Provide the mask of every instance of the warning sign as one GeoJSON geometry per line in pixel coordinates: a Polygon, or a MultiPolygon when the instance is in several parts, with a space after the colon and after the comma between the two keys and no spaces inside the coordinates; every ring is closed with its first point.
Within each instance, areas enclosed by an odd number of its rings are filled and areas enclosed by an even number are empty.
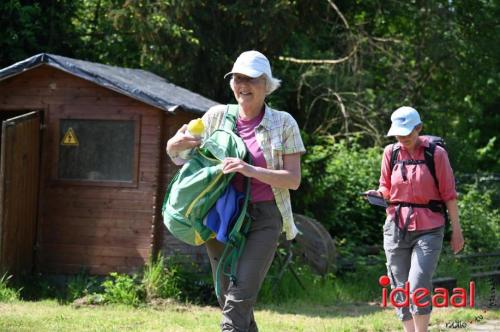
{"type": "Polygon", "coordinates": [[[79,144],[78,140],[73,129],[70,126],[66,132],[61,142],[61,145],[68,146],[78,146],[79,144]]]}

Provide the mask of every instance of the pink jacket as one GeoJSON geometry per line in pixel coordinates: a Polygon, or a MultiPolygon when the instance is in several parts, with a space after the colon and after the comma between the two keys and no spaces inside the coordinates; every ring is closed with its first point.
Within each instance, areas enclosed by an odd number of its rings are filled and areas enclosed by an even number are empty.
{"type": "MultiPolygon", "coordinates": [[[[455,188],[455,182],[452,169],[450,165],[447,153],[443,148],[437,145],[434,155],[434,160],[439,187],[437,188],[433,177],[426,164],[410,165],[405,165],[407,173],[407,180],[405,183],[401,174],[401,164],[396,164],[391,175],[390,162],[392,148],[392,144],[386,147],[384,151],[381,169],[380,184],[379,189],[387,200],[387,197],[391,202],[395,201],[425,204],[432,200],[449,201],[457,198],[457,194],[455,188]]],[[[433,212],[427,208],[414,208],[408,227],[408,231],[431,229],[444,225],[443,213],[433,212]]],[[[430,146],[426,137],[419,137],[420,144],[412,157],[405,148],[401,146],[397,160],[424,160],[424,148],[430,146]]],[[[409,212],[409,207],[401,207],[400,227],[402,228],[409,212]]],[[[395,206],[391,205],[386,210],[387,216],[394,220],[395,210],[395,206]]]]}

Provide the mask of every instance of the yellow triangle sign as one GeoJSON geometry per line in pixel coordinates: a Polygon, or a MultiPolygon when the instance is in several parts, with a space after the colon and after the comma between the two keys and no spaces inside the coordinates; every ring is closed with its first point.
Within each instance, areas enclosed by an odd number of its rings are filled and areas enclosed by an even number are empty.
{"type": "Polygon", "coordinates": [[[68,146],[78,146],[79,144],[78,140],[73,129],[70,126],[66,132],[61,142],[61,145],[68,146]]]}

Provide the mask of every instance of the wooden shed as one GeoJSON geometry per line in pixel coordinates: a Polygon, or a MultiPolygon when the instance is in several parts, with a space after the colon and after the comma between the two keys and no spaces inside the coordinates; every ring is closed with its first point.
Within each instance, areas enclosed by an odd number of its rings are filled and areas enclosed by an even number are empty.
{"type": "Polygon", "coordinates": [[[129,273],[140,270],[151,255],[163,250],[167,254],[177,251],[202,256],[204,249],[187,247],[168,235],[162,221],[161,210],[165,188],[177,167],[170,162],[164,152],[166,141],[183,123],[200,116],[216,102],[172,84],[164,79],[146,71],[116,67],[42,53],[0,70],[0,119],[2,123],[0,157],[0,270],[15,274],[38,272],[54,274],[76,273],[85,270],[92,274],[106,274],[114,271],[129,273]]]}

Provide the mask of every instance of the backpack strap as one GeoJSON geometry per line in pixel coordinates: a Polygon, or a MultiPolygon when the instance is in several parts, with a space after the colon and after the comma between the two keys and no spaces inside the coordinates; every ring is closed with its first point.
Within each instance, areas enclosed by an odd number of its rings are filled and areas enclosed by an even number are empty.
{"type": "Polygon", "coordinates": [[[399,153],[400,149],[400,146],[395,143],[393,145],[392,143],[392,148],[390,162],[390,168],[391,174],[397,162],[397,157],[399,153]]]}
{"type": "MultiPolygon", "coordinates": [[[[221,293],[221,279],[224,275],[229,277],[230,282],[236,285],[237,281],[236,274],[238,261],[243,252],[246,242],[246,236],[250,228],[252,219],[247,211],[251,195],[251,178],[246,178],[245,198],[239,215],[231,229],[228,235],[228,241],[225,245],[224,250],[217,265],[215,280],[215,291],[217,298],[220,298],[221,293]]],[[[228,131],[232,131],[238,134],[236,128],[239,111],[239,105],[233,104],[228,104],[226,110],[221,128],[228,131]]],[[[244,161],[250,164],[254,163],[248,150],[244,161]]]]}
{"type": "MultiPolygon", "coordinates": [[[[220,299],[221,291],[221,278],[224,275],[229,277],[230,282],[236,285],[237,283],[236,273],[237,269],[238,261],[243,252],[246,242],[246,236],[250,228],[252,220],[251,216],[247,213],[248,205],[250,201],[251,191],[251,178],[246,178],[246,183],[245,198],[239,215],[228,236],[228,241],[220,258],[216,269],[215,280],[215,289],[216,297],[220,299]]],[[[252,164],[251,158],[248,153],[249,158],[248,162],[252,164]]]]}
{"type": "Polygon", "coordinates": [[[239,105],[235,104],[228,104],[225,112],[221,128],[224,129],[228,131],[235,131],[236,126],[239,113],[239,105]]]}
{"type": "Polygon", "coordinates": [[[434,179],[436,186],[439,191],[439,184],[436,173],[435,166],[434,155],[436,148],[436,144],[432,142],[429,142],[429,147],[425,147],[424,154],[425,162],[428,168],[434,179]]]}

